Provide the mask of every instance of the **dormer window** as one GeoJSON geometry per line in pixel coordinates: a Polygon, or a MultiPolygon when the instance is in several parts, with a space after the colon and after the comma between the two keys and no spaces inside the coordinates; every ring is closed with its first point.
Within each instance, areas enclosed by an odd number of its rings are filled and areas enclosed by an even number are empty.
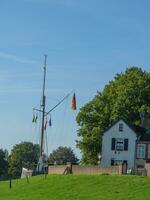
{"type": "Polygon", "coordinates": [[[123,132],[123,123],[119,123],[119,132],[123,132]]]}
{"type": "Polygon", "coordinates": [[[146,131],[147,134],[150,134],[150,129],[149,127],[146,131]]]}

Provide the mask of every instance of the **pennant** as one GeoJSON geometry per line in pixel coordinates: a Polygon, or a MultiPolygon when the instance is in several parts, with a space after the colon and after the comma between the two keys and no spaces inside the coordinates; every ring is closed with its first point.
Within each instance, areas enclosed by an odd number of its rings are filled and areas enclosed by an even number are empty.
{"type": "Polygon", "coordinates": [[[35,123],[35,115],[33,113],[32,123],[35,123]]]}
{"type": "Polygon", "coordinates": [[[38,114],[36,114],[35,119],[35,123],[36,123],[38,118],[38,114]]]}
{"type": "Polygon", "coordinates": [[[49,126],[52,126],[51,117],[49,120],[49,126]]]}
{"type": "Polygon", "coordinates": [[[76,99],[75,92],[72,98],[72,102],[71,106],[72,110],[76,110],[76,99]]]}
{"type": "Polygon", "coordinates": [[[33,114],[33,117],[32,122],[35,123],[37,122],[38,117],[37,113],[35,117],[35,114],[33,114]]]}
{"type": "Polygon", "coordinates": [[[46,120],[44,128],[45,131],[47,127],[47,120],[46,120]]]}

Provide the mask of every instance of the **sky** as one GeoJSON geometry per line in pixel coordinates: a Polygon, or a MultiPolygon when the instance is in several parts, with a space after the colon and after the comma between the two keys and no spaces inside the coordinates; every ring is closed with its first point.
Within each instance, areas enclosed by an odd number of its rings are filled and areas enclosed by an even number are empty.
{"type": "Polygon", "coordinates": [[[125,1],[115,0],[16,0],[0,0],[0,134],[1,138],[0,143],[0,148],[11,150],[15,144],[25,141],[30,141],[38,144],[40,135],[40,129],[39,124],[32,124],[33,107],[39,108],[41,97],[41,93],[43,74],[44,53],[48,55],[47,66],[46,89],[46,110],[49,110],[71,91],[75,89],[77,101],[77,109],[74,113],[70,108],[71,100],[71,96],[52,112],[52,127],[47,128],[48,153],[60,146],[70,146],[79,158],[81,156],[80,152],[76,147],[77,133],[78,127],[75,119],[80,109],[96,95],[97,91],[102,91],[104,87],[109,81],[113,79],[116,73],[120,73],[125,71],[126,67],[137,66],[149,72],[150,68],[150,14],[149,10],[150,4],[149,0],[127,0],[125,1]]]}

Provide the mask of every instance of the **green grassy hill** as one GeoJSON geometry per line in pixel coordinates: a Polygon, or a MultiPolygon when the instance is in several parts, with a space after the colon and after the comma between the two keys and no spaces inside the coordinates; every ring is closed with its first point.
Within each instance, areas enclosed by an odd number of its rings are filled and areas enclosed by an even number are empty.
{"type": "Polygon", "coordinates": [[[58,176],[59,175],[49,176],[45,179],[44,176],[31,177],[29,185],[25,179],[21,180],[12,180],[12,189],[9,189],[9,181],[0,182],[0,200],[60,200],[150,200],[150,177],[124,176],[96,175],[94,176],[90,175],[84,176],[66,175],[68,176],[62,175],[58,176]]]}

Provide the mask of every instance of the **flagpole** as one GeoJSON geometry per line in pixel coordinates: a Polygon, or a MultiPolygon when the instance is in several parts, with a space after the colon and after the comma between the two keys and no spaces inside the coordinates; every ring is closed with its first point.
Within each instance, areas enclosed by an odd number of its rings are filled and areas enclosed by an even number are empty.
{"type": "MultiPolygon", "coordinates": [[[[44,154],[43,154],[45,150],[44,147],[44,136],[46,128],[45,123],[45,117],[46,117],[57,107],[66,99],[68,98],[73,91],[72,91],[68,94],[60,101],[50,110],[47,112],[45,111],[46,103],[45,87],[46,83],[46,71],[47,59],[47,55],[44,55],[44,64],[43,68],[44,72],[43,75],[43,79],[42,96],[42,102],[40,109],[33,108],[33,112],[35,110],[42,113],[41,129],[40,142],[40,152],[39,161],[37,167],[37,172],[42,172],[46,167],[44,159],[44,154]]],[[[75,93],[74,93],[72,101],[72,109],[75,110],[76,110],[76,104],[75,93]]],[[[35,120],[32,122],[36,122],[35,120]]],[[[51,125],[51,121],[49,122],[51,125]]],[[[49,119],[51,120],[51,118],[49,119]]]]}
{"type": "Polygon", "coordinates": [[[44,57],[44,68],[43,66],[44,72],[43,82],[42,97],[41,111],[42,115],[41,130],[40,146],[40,154],[39,161],[37,166],[37,170],[38,172],[42,172],[44,169],[44,159],[43,155],[44,151],[44,130],[45,126],[44,128],[45,122],[45,109],[46,101],[45,90],[46,74],[46,69],[47,59],[47,55],[44,55],[45,59],[44,57]]]}
{"type": "Polygon", "coordinates": [[[48,55],[43,55],[45,56],[44,65],[43,70],[44,68],[44,72],[43,85],[42,100],[42,106],[41,104],[42,110],[42,117],[41,132],[41,139],[40,150],[40,154],[41,158],[43,156],[44,148],[44,130],[45,116],[45,107],[46,103],[45,88],[46,73],[47,56],[48,55]]]}

